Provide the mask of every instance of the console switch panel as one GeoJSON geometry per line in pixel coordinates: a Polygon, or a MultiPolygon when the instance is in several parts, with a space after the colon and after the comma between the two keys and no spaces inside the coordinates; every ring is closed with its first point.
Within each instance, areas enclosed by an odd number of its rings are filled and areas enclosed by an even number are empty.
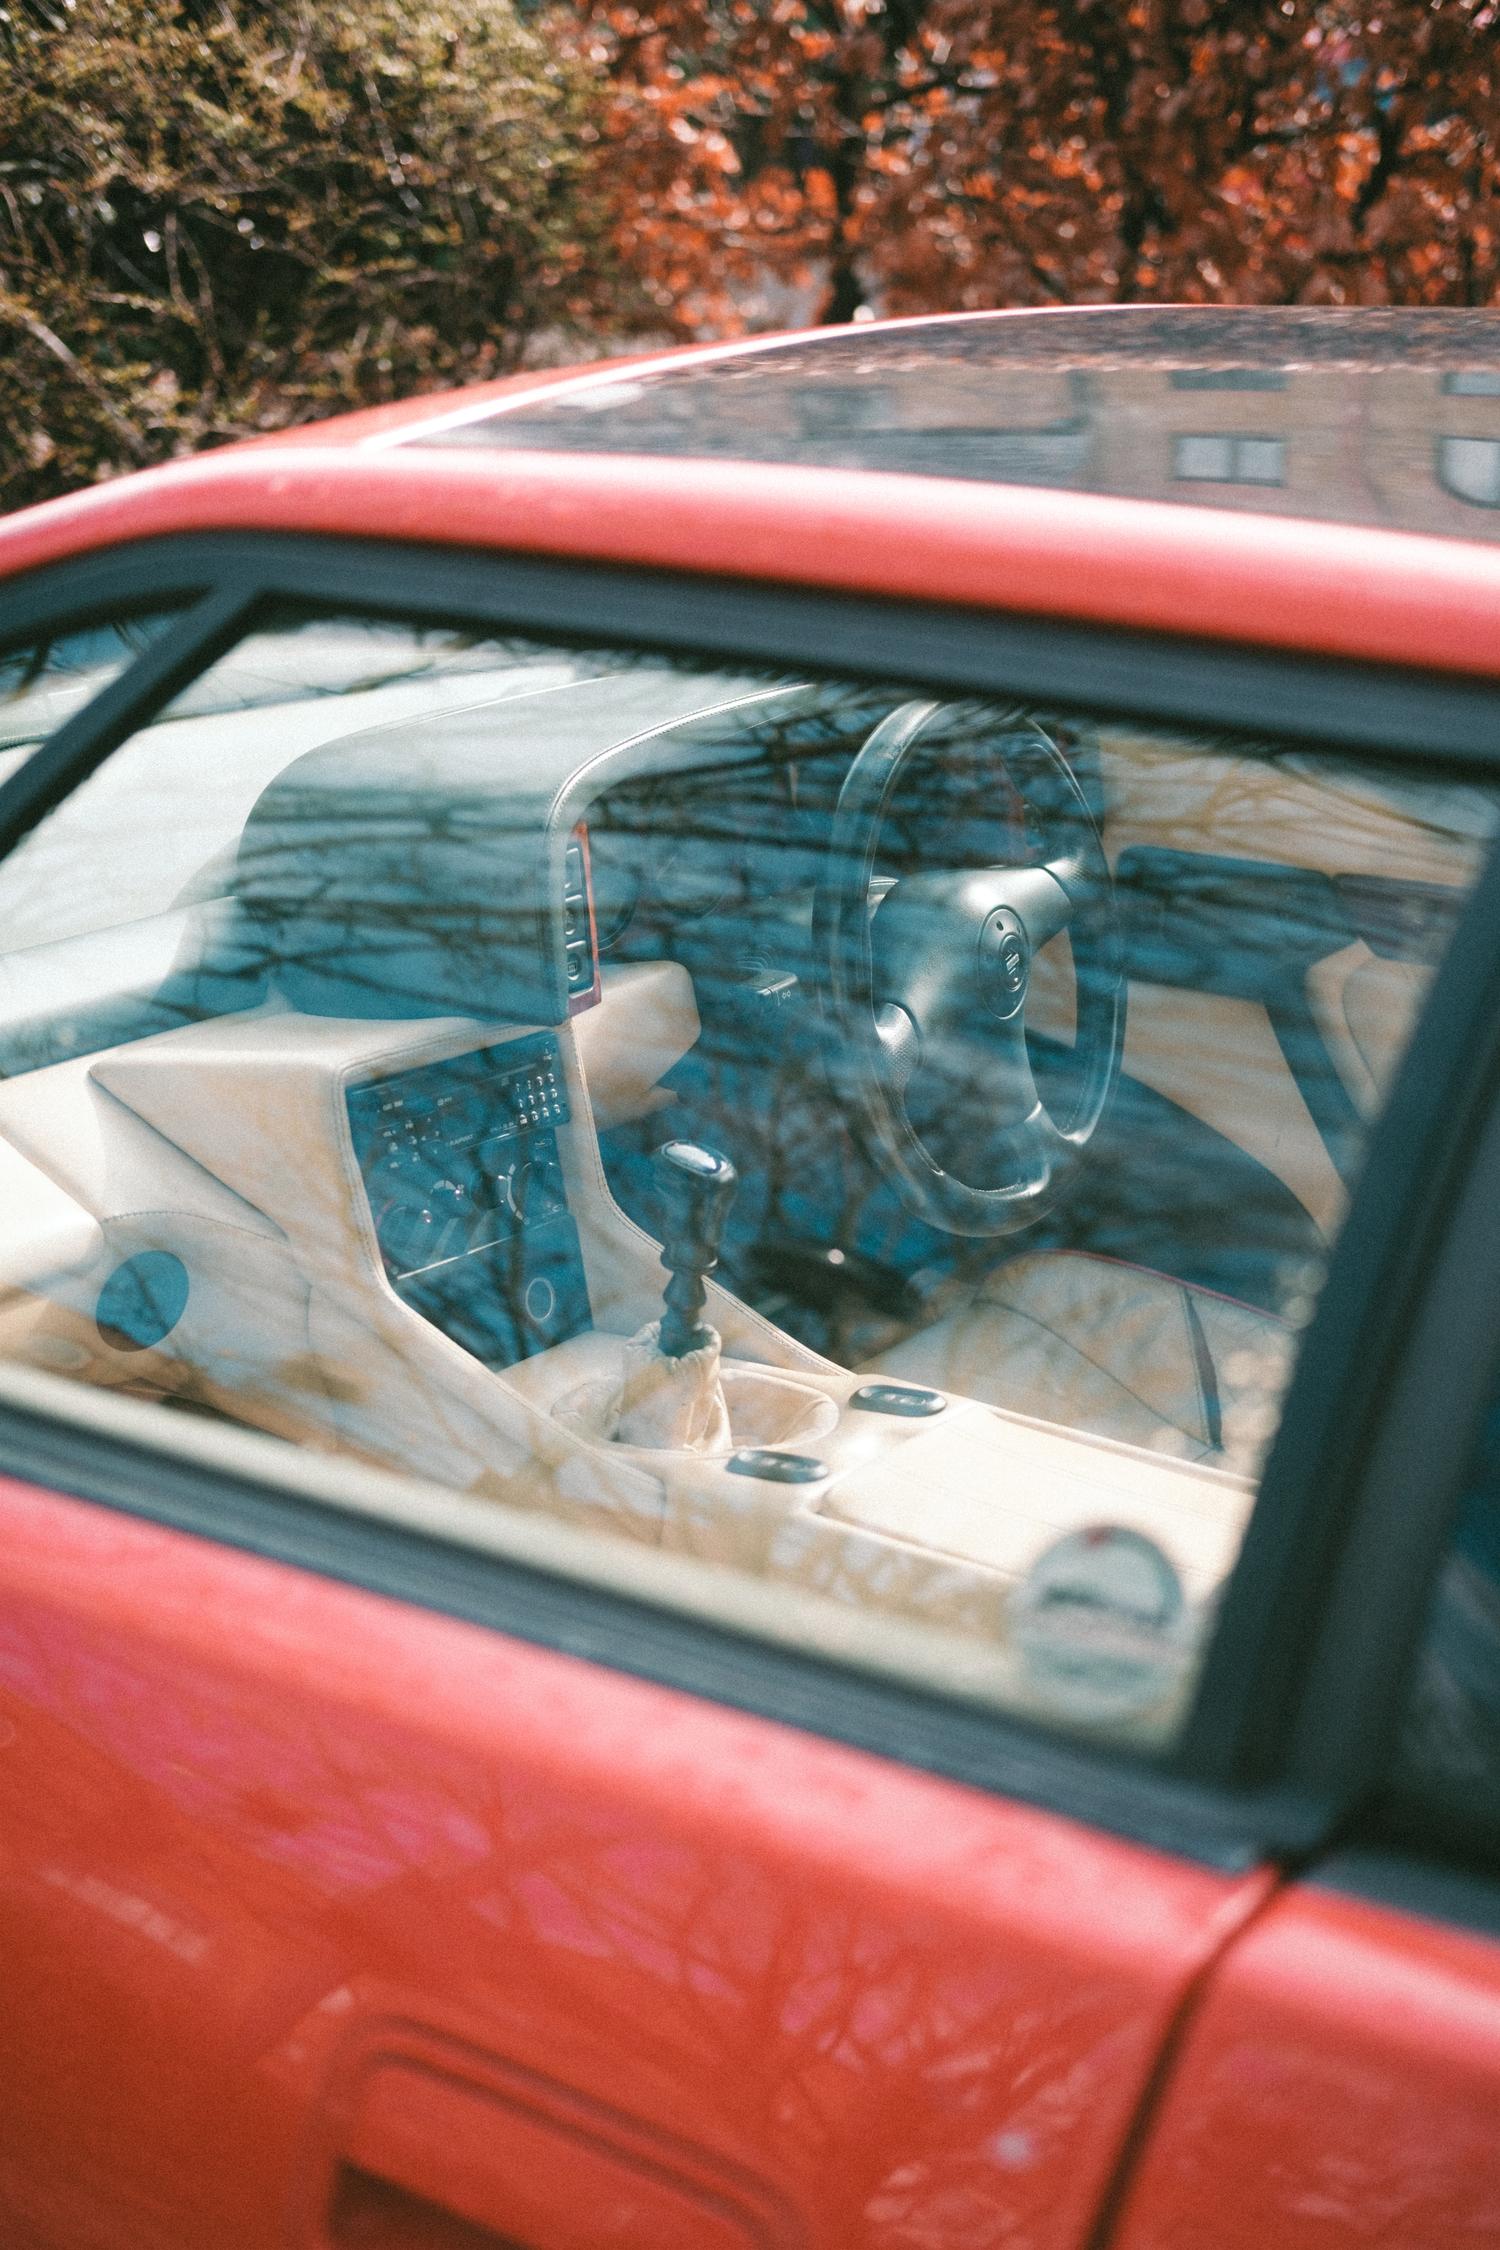
{"type": "Polygon", "coordinates": [[[495,1369],[507,1367],[590,1327],[591,1317],[579,1240],[569,1209],[556,1134],[570,1116],[555,1039],[545,1033],[459,1056],[349,1089],[349,1121],[386,1275],[397,1295],[455,1342],[495,1369]]]}

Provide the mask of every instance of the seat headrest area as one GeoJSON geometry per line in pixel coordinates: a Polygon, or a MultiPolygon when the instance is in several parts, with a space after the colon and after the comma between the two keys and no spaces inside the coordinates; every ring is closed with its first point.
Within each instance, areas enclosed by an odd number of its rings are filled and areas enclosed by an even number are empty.
{"type": "Polygon", "coordinates": [[[546,936],[546,850],[530,794],[506,789],[497,770],[493,714],[465,712],[420,726],[378,730],[319,747],[301,757],[266,788],[245,824],[233,878],[242,913],[277,991],[302,1013],[350,1018],[469,1016],[525,1022],[555,1022],[561,1014],[546,936]]]}

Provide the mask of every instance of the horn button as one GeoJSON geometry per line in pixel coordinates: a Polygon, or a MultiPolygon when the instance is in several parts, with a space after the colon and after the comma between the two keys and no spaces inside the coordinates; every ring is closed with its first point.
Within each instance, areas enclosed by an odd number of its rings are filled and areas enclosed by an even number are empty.
{"type": "Polygon", "coordinates": [[[1003,907],[993,910],[986,919],[978,939],[978,961],[980,988],[986,1005],[993,1016],[1004,1021],[1017,1015],[1024,1005],[1029,983],[1031,947],[1023,924],[1013,911],[1003,907]]]}

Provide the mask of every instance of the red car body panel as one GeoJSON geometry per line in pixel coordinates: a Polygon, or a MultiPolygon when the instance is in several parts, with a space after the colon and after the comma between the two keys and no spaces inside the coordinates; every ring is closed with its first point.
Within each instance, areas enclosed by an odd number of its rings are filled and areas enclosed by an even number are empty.
{"type": "MultiPolygon", "coordinates": [[[[1122,2191],[1120,2250],[1351,2250],[1377,2242],[1456,2250],[1500,2238],[1500,1948],[1392,1913],[1197,1866],[833,1743],[125,1515],[12,1483],[0,1484],[0,2102],[0,2237],[8,2250],[165,2250],[521,2241],[531,2250],[779,2250],[1078,2250],[1122,2191]]],[[[1464,542],[1015,487],[757,464],[369,446],[444,410],[431,398],[151,472],[0,522],[0,579],[167,534],[235,530],[403,540],[929,601],[1469,675],[1500,676],[1500,550],[1464,542]]]]}
{"type": "Polygon", "coordinates": [[[191,531],[254,530],[371,537],[558,557],[989,608],[1350,658],[1400,660],[1436,670],[1500,675],[1500,549],[1458,541],[1100,496],[752,463],[329,445],[280,452],[268,445],[203,457],[47,503],[0,524],[0,578],[141,538],[191,531]],[[898,492],[901,537],[891,537],[898,492]]]}
{"type": "Polygon", "coordinates": [[[1187,2035],[1123,2214],[1116,2250],[1389,2250],[1470,2250],[1500,2240],[1500,1947],[1481,1937],[1328,1892],[1299,1888],[1284,1892],[1223,1962],[1187,2035]]]}
{"type": "Polygon", "coordinates": [[[834,1744],[214,1544],[11,1483],[0,1487],[0,1733],[3,1737],[0,2239],[104,2249],[430,2239],[419,2231],[360,2235],[357,2217],[438,2205],[539,2250],[667,2250],[672,2214],[701,2208],[699,2244],[954,2246],[1004,2241],[1071,2250],[1087,2235],[1163,2039],[1205,1968],[1266,1898],[1266,1875],[1224,1876],[834,1744]],[[613,2231],[597,2216],[608,2180],[625,2180],[613,2231]]]}

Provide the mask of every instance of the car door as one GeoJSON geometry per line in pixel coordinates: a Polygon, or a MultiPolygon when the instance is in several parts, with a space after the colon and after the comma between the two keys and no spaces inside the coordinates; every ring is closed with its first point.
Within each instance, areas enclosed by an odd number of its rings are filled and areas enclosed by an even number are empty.
{"type": "MultiPolygon", "coordinates": [[[[1112,2206],[1141,2109],[1211,1968],[1266,1911],[1286,1862],[1326,1837],[1348,1805],[1332,1751],[1310,1781],[1293,1763],[1315,1655],[1300,1636],[1310,1581],[1328,1570],[1363,1473],[1351,1444],[1333,1476],[1326,1427],[1362,1431],[1406,1317],[1392,1280],[1439,1226],[1427,1193],[1452,1126],[1454,1078],[1496,963],[1494,916],[1482,888],[1439,982],[1433,1035],[1380,1131],[1329,1277],[1190,1715],[1154,1735],[1049,1693],[1047,1681],[1098,1682],[1090,1657],[1047,1641],[1021,1710],[968,1606],[951,1641],[936,1610],[860,1607],[885,1570],[825,1586],[802,1557],[759,1580],[692,1549],[598,1538],[595,1521],[505,1505],[510,1489],[394,1478],[372,1439],[319,1445],[306,1417],[246,1428],[156,1364],[160,1303],[42,1288],[32,1245],[1,1403],[0,1677],[3,1737],[0,2212],[17,2244],[568,2244],[1078,2245],[1112,2206]]],[[[0,798],[18,985],[5,1128],[29,1195],[49,1180],[109,1234],[119,1271],[237,1231],[272,1271],[300,1195],[268,1181],[240,1220],[172,1157],[174,1236],[135,1190],[107,1202],[35,1082],[207,1023],[264,1017],[216,955],[183,1001],[182,950],[217,925],[211,808],[186,881],[174,855],[200,811],[196,795],[154,859],[85,856],[80,927],[50,921],[65,851],[130,829],[131,760],[165,704],[183,729],[235,718],[261,790],[315,699],[392,692],[381,667],[224,687],[252,634],[327,615],[530,637],[528,696],[574,694],[569,651],[677,648],[695,663],[816,667],[837,644],[850,673],[1084,708],[1079,649],[965,618],[965,654],[920,610],[903,623],[854,601],[806,608],[678,586],[669,609],[629,574],[510,566],[377,546],[195,540],[65,567],[8,594],[12,642],[152,601],[184,603],[183,620],[30,755],[0,798]],[[47,997],[102,920],[111,963],[141,944],[141,973],[47,997]]],[[[1305,707],[1277,790],[1298,787],[1320,729],[1421,769],[1417,832],[1430,843],[1486,796],[1482,719],[1441,687],[1394,699],[1332,672],[1305,707]]],[[[1255,734],[1255,712],[1288,703],[1276,664],[1208,655],[1163,722],[1255,734]]],[[[1097,649],[1087,705],[1138,721],[1161,705],[1156,645],[1097,649]]],[[[926,1491],[916,1470],[861,1501],[850,1549],[890,1558],[887,1509],[926,1491]]],[[[150,1126],[140,1082],[106,1062],[88,1114],[150,1126]]],[[[202,1156],[239,1126],[247,1080],[207,1080],[202,1156]]],[[[1163,762],[1131,742],[1131,838],[1138,849],[1163,762]]],[[[245,1297],[217,1328],[207,1380],[249,1345],[245,1297]]],[[[1361,800],[1363,767],[1342,747],[1324,777],[1343,805],[1361,800]]],[[[179,732],[170,786],[188,804],[201,737],[179,732]]],[[[1147,923],[1134,981],[1172,990],[1147,923]]],[[[1266,1209],[1290,1212],[1296,1189],[1262,1165],[1266,1209]]],[[[307,1353],[278,1359],[284,1396],[306,1382],[307,1353]]],[[[444,708],[471,693],[465,642],[444,708]]],[[[1457,852],[1471,882],[1485,823],[1457,852]]],[[[1109,1604],[1087,1578],[1073,1611],[1109,1604]]],[[[612,1152],[628,1198],[631,1147],[612,1152]]]]}
{"type": "MultiPolygon", "coordinates": [[[[1465,1124],[1464,1172],[1451,1191],[1447,1237],[1420,1287],[1422,1305],[1380,1426],[1360,1522],[1345,1552],[1344,1586],[1325,1607],[1319,1674],[1324,1693],[1352,1695],[1364,1714],[1350,1763],[1359,1776],[1350,1816],[1331,1848],[1281,1891],[1209,1978],[1150,2116],[1110,2240],[1129,2250],[1212,2240],[1234,2250],[1273,2241],[1293,2250],[1402,2241],[1442,2250],[1490,2239],[1500,2224],[1500,2173],[1493,2127],[1500,2099],[1500,1626],[1493,1280],[1497,1133],[1482,1087],[1465,1124]],[[1405,1589],[1374,1649],[1350,1628],[1378,1576],[1405,1589]],[[1419,1457],[1439,1466],[1426,1508],[1414,1496],[1410,1470],[1419,1457]]],[[[1318,1758],[1312,1712],[1303,1720],[1303,1754],[1318,1758]]]]}

